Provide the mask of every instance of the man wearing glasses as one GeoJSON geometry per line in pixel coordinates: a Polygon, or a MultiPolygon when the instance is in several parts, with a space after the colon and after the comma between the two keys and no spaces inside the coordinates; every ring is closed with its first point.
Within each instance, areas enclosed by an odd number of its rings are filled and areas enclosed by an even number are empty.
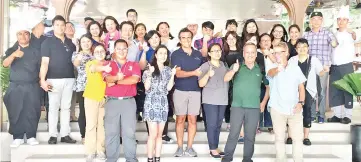
{"type": "Polygon", "coordinates": [[[116,162],[120,155],[120,133],[122,133],[124,148],[124,155],[127,162],[138,162],[136,155],[136,141],[135,137],[136,125],[136,103],[134,97],[137,93],[136,86],[140,78],[141,73],[138,63],[127,60],[128,48],[127,40],[119,39],[114,44],[115,48],[112,61],[110,61],[110,67],[113,69],[108,73],[104,71],[103,76],[107,84],[105,92],[106,99],[104,120],[105,134],[105,142],[107,162],[116,162]],[[121,127],[122,131],[119,131],[121,127]]]}

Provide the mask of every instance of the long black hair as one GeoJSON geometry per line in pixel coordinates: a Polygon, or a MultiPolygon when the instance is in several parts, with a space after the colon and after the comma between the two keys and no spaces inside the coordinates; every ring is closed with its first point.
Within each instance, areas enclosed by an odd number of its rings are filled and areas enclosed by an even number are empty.
{"type": "Polygon", "coordinates": [[[281,39],[281,41],[286,42],[288,41],[288,36],[286,28],[281,24],[275,24],[272,29],[270,33],[271,39],[272,42],[274,40],[274,36],[273,33],[275,29],[275,28],[280,27],[281,27],[283,31],[283,35],[281,39]]]}
{"type": "Polygon", "coordinates": [[[154,67],[154,71],[152,75],[152,77],[160,77],[161,75],[160,76],[160,71],[157,63],[157,59],[155,55],[156,55],[159,49],[163,48],[167,50],[167,60],[162,64],[165,66],[169,66],[169,56],[170,52],[166,46],[164,45],[160,45],[155,49],[155,53],[154,54],[151,62],[150,65],[154,67]]]}
{"type": "MultiPolygon", "coordinates": [[[[81,40],[84,38],[88,38],[92,44],[92,39],[91,35],[87,34],[85,34],[81,36],[79,40],[79,51],[77,52],[81,52],[83,50],[81,46],[81,40]]],[[[92,50],[92,48],[89,49],[92,50]]]]}
{"type": "Polygon", "coordinates": [[[107,16],[104,18],[103,25],[103,31],[106,33],[108,33],[108,30],[106,28],[106,20],[113,20],[113,21],[115,24],[116,30],[119,31],[119,24],[117,20],[112,16],[107,16]]]}
{"type": "MultiPolygon", "coordinates": [[[[146,34],[144,38],[145,40],[148,44],[148,46],[151,46],[149,42],[149,41],[153,36],[154,35],[158,35],[159,38],[161,38],[161,35],[155,30],[151,30],[147,33],[146,34]]],[[[158,46],[161,45],[161,40],[159,40],[159,42],[158,46]]]]}
{"type": "Polygon", "coordinates": [[[230,34],[231,35],[236,39],[236,50],[240,52],[241,50],[241,40],[237,39],[238,37],[237,33],[234,31],[230,31],[228,32],[227,32],[224,38],[223,46],[223,50],[225,55],[228,55],[230,51],[230,48],[227,42],[227,40],[230,34]]]}
{"type": "Polygon", "coordinates": [[[254,23],[257,29],[255,33],[255,34],[259,36],[259,28],[255,20],[253,19],[248,19],[245,23],[243,27],[242,36],[241,38],[242,40],[245,39],[246,35],[250,34],[247,32],[247,28],[248,24],[253,23],[254,23]]]}

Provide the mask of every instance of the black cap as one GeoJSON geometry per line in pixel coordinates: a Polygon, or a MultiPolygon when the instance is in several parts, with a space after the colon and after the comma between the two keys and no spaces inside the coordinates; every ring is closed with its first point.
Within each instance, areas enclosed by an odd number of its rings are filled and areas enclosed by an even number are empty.
{"type": "Polygon", "coordinates": [[[318,16],[323,17],[323,14],[320,12],[313,12],[310,17],[313,18],[311,17],[318,16]]]}
{"type": "Polygon", "coordinates": [[[85,17],[84,20],[84,22],[89,20],[94,21],[94,19],[90,17],[85,17]]]}

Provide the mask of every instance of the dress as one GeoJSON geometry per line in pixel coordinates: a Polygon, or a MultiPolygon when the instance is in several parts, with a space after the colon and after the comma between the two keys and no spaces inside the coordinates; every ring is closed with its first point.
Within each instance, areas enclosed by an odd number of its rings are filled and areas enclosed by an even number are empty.
{"type": "MultiPolygon", "coordinates": [[[[145,98],[144,109],[143,117],[145,121],[154,122],[166,122],[168,117],[168,109],[169,109],[168,105],[167,94],[168,94],[167,85],[171,77],[171,68],[167,66],[165,66],[161,72],[160,76],[152,78],[150,89],[145,92],[146,96],[145,98]]],[[[149,76],[147,72],[143,72],[143,82],[145,82],[148,77],[152,77],[153,76],[149,76]]]]}

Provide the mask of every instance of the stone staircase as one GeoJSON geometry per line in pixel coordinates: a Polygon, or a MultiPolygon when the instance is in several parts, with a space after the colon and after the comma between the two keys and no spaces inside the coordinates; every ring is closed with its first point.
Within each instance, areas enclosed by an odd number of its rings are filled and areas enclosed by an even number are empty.
{"type": "MultiPolygon", "coordinates": [[[[47,130],[47,123],[41,122],[38,129],[37,138],[41,144],[35,146],[23,145],[17,148],[10,148],[9,145],[12,140],[11,136],[5,132],[1,132],[1,148],[2,156],[8,157],[10,162],[85,162],[84,146],[80,143],[81,139],[77,123],[71,123],[71,128],[72,132],[70,136],[79,141],[77,144],[66,144],[58,142],[58,145],[48,145],[47,141],[49,137],[47,130]]],[[[315,124],[312,125],[310,136],[312,142],[312,146],[304,146],[304,156],[305,162],[352,162],[352,147],[350,143],[350,125],[346,125],[335,123],[315,124]]],[[[197,158],[186,157],[176,158],[172,156],[177,147],[177,144],[163,144],[161,160],[165,162],[181,162],[185,161],[189,162],[220,161],[209,156],[209,151],[207,142],[207,138],[203,123],[197,123],[197,129],[198,129],[193,147],[199,153],[197,158]]],[[[274,135],[267,132],[263,132],[256,136],[256,141],[253,161],[257,162],[268,162],[275,161],[275,156],[274,135]]],[[[140,162],[146,161],[147,157],[146,145],[147,135],[145,123],[137,123],[137,130],[136,137],[139,142],[137,146],[137,154],[140,162]]],[[[220,149],[224,148],[229,133],[225,130],[226,124],[222,124],[222,131],[220,137],[220,149]]],[[[242,162],[243,144],[238,144],[235,153],[234,162],[242,162]]],[[[169,136],[175,140],[175,123],[169,123],[169,136]]],[[[293,161],[291,157],[292,153],[292,145],[287,146],[288,161],[293,161]]],[[[119,161],[125,161],[122,155],[119,161]]],[[[187,140],[187,135],[185,135],[185,141],[187,140]]],[[[121,149],[121,154],[123,153],[121,149]]],[[[100,162],[101,160],[96,161],[100,162]]]]}

